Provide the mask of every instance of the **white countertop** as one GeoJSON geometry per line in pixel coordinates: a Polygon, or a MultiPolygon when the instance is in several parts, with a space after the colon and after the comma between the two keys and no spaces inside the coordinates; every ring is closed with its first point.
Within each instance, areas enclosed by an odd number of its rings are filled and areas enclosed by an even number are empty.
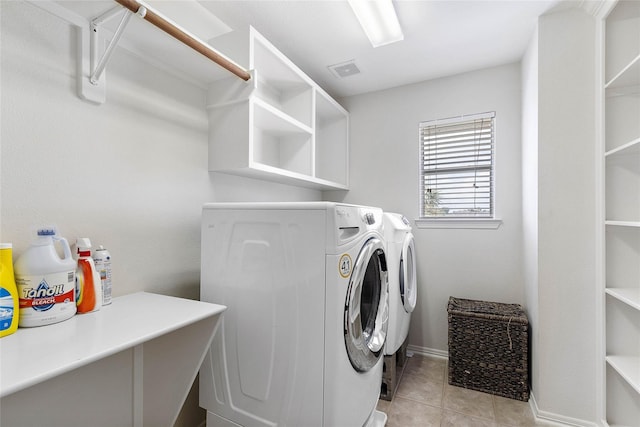
{"type": "Polygon", "coordinates": [[[17,332],[0,339],[0,398],[64,373],[127,349],[131,348],[165,334],[223,312],[227,308],[221,305],[143,292],[114,298],[112,304],[103,307],[96,312],[74,316],[70,319],[54,324],[32,328],[19,328],[17,332]]]}

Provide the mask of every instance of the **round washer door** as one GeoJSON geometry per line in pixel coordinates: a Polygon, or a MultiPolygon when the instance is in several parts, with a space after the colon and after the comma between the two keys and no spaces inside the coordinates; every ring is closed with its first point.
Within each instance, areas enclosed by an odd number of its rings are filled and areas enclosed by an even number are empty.
{"type": "Polygon", "coordinates": [[[411,313],[415,308],[417,297],[417,282],[416,271],[414,238],[411,233],[408,232],[404,240],[400,262],[399,274],[400,294],[404,308],[407,313],[411,313]]]}
{"type": "Polygon", "coordinates": [[[386,339],[389,315],[388,300],[388,280],[386,260],[382,241],[377,238],[370,238],[364,245],[357,257],[350,277],[345,304],[344,319],[344,334],[346,349],[352,366],[359,372],[365,372],[371,369],[381,357],[386,339]]]}

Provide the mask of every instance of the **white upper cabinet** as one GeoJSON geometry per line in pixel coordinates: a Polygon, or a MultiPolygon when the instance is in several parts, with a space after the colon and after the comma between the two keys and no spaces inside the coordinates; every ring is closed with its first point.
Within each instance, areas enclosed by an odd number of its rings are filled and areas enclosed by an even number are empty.
{"type": "Polygon", "coordinates": [[[348,189],[348,131],[349,115],[345,110],[257,31],[251,27],[245,32],[235,31],[212,40],[210,45],[249,70],[253,77],[247,82],[232,76],[216,81],[209,86],[208,93],[209,137],[209,170],[261,178],[291,184],[321,189],[348,189]]]}

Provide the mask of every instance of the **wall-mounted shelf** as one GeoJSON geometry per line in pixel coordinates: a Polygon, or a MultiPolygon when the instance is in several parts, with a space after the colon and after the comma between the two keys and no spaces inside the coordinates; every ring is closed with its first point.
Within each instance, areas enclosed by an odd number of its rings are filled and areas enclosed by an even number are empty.
{"type": "MultiPolygon", "coordinates": [[[[209,118],[209,170],[252,177],[317,189],[348,189],[349,143],[349,113],[267,40],[252,28],[241,31],[232,31],[197,1],[181,2],[156,2],[164,7],[194,8],[188,20],[190,29],[192,25],[200,29],[195,36],[220,55],[249,72],[248,81],[238,78],[165,32],[137,17],[127,20],[125,31],[117,31],[121,21],[115,17],[132,13],[111,0],[79,1],[27,0],[32,4],[63,19],[76,28],[79,36],[78,91],[80,97],[98,104],[106,101],[106,77],[104,72],[93,84],[90,79],[106,45],[117,38],[117,46],[127,49],[151,64],[207,90],[207,106],[209,118]],[[207,21],[196,25],[199,19],[207,21]],[[95,29],[99,34],[91,36],[95,29]]],[[[114,0],[119,2],[138,4],[135,0],[114,0]]]]}
{"type": "Polygon", "coordinates": [[[610,356],[606,358],[608,364],[614,368],[631,386],[636,392],[640,393],[640,357],[610,356]]]}
{"type": "Polygon", "coordinates": [[[16,333],[2,338],[0,345],[0,424],[8,426],[32,425],[99,426],[168,426],[174,423],[213,337],[220,315],[227,308],[220,305],[147,293],[135,293],[112,299],[113,303],[96,312],[75,316],[66,321],[41,327],[19,329],[16,333]],[[33,402],[47,402],[46,410],[33,410],[33,402]]]}
{"type": "Polygon", "coordinates": [[[640,289],[636,288],[609,288],[605,290],[607,294],[629,305],[633,308],[640,310],[640,289]]]}
{"type": "Polygon", "coordinates": [[[255,77],[247,83],[227,78],[210,85],[208,93],[209,130],[209,170],[259,178],[320,189],[348,189],[348,113],[335,101],[268,41],[254,29],[250,27],[244,32],[238,31],[220,36],[211,42],[214,47],[233,59],[242,66],[249,68],[255,77]]]}
{"type": "Polygon", "coordinates": [[[633,227],[640,228],[640,221],[622,221],[608,220],[604,222],[607,225],[622,227],[633,227]]]}
{"type": "Polygon", "coordinates": [[[640,54],[634,58],[618,73],[605,85],[605,89],[610,90],[631,87],[640,85],[640,54]]]}
{"type": "Polygon", "coordinates": [[[640,137],[634,140],[613,149],[609,151],[605,152],[605,157],[613,156],[619,154],[625,155],[640,154],[640,137]]]}

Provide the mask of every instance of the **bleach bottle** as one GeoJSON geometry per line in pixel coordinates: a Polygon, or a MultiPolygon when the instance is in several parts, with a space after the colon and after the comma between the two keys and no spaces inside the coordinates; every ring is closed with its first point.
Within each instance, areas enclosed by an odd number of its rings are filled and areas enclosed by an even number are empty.
{"type": "Polygon", "coordinates": [[[76,301],[78,313],[87,313],[99,310],[102,305],[102,284],[94,262],[91,256],[91,241],[87,238],[77,238],[76,243],[78,254],[76,277],[76,291],[77,297],[76,301]]]}
{"type": "Polygon", "coordinates": [[[19,321],[19,302],[13,267],[12,252],[12,243],[0,243],[0,338],[13,333],[17,330],[19,321]]]}
{"type": "Polygon", "coordinates": [[[76,313],[75,292],[75,275],[76,263],[73,258],[67,240],[58,236],[53,228],[43,228],[36,231],[38,237],[24,253],[19,256],[15,263],[15,275],[19,299],[19,327],[30,327],[46,325],[69,319],[76,313]],[[54,243],[62,247],[64,258],[59,256],[54,243]]]}

